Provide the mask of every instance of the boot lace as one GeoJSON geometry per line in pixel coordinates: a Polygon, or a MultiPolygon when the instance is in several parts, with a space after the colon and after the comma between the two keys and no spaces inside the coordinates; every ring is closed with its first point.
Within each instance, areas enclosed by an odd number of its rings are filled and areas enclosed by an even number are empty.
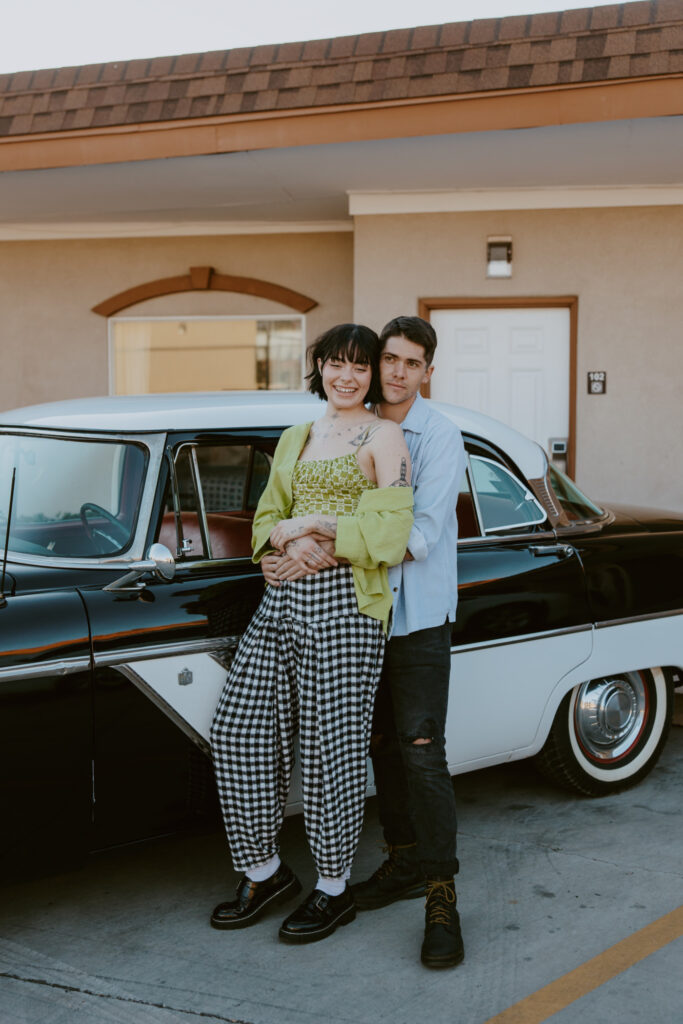
{"type": "Polygon", "coordinates": [[[374,874],[374,878],[378,881],[391,875],[396,868],[400,850],[410,848],[406,846],[387,844],[382,847],[383,853],[388,853],[388,857],[379,867],[374,874]]]}
{"type": "Polygon", "coordinates": [[[441,924],[448,925],[451,921],[451,914],[450,905],[456,903],[456,897],[454,883],[450,881],[430,881],[427,888],[426,905],[429,924],[441,924]]]}

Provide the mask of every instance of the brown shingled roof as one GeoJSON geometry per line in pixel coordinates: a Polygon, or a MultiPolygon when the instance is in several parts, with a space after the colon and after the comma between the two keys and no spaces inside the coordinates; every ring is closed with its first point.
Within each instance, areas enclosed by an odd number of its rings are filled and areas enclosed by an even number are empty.
{"type": "Polygon", "coordinates": [[[279,111],[581,83],[591,83],[683,73],[683,0],[645,0],[596,8],[421,27],[320,40],[169,57],[0,75],[0,136],[15,138],[27,135],[268,111],[279,111]]]}

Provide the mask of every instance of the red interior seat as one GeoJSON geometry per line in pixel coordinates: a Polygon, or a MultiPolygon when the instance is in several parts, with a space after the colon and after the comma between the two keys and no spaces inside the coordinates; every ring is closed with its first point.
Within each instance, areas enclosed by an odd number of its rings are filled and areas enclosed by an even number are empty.
{"type": "MultiPolygon", "coordinates": [[[[252,518],[246,518],[242,515],[227,515],[211,513],[207,515],[207,521],[213,557],[219,559],[242,557],[250,557],[252,552],[251,544],[252,518]]],[[[195,557],[205,556],[197,512],[183,512],[181,516],[184,539],[192,541],[192,547],[188,554],[195,557]]],[[[176,548],[176,526],[174,512],[164,514],[158,539],[160,543],[164,544],[175,554],[176,548]]]]}

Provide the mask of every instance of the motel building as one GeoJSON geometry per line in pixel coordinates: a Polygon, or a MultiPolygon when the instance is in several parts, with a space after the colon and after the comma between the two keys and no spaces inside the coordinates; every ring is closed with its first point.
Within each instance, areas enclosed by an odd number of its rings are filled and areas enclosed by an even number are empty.
{"type": "Polygon", "coordinates": [[[206,389],[302,389],[306,348],[322,330],[340,321],[360,321],[378,329],[395,314],[419,314],[432,321],[440,339],[430,397],[485,411],[537,439],[594,499],[683,510],[683,6],[682,0],[646,0],[578,10],[420,27],[314,41],[0,75],[0,409],[80,396],[206,389]]]}

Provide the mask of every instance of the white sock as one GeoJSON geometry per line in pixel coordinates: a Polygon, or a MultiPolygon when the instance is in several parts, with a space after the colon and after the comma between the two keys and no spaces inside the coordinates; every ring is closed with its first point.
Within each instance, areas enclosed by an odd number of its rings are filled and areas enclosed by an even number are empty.
{"type": "Polygon", "coordinates": [[[333,897],[341,895],[344,891],[346,887],[346,876],[334,878],[323,876],[319,876],[315,888],[333,897]]]}
{"type": "Polygon", "coordinates": [[[245,870],[246,877],[255,882],[261,882],[271,877],[278,869],[281,863],[279,855],[275,854],[271,859],[264,864],[245,870]]]}

